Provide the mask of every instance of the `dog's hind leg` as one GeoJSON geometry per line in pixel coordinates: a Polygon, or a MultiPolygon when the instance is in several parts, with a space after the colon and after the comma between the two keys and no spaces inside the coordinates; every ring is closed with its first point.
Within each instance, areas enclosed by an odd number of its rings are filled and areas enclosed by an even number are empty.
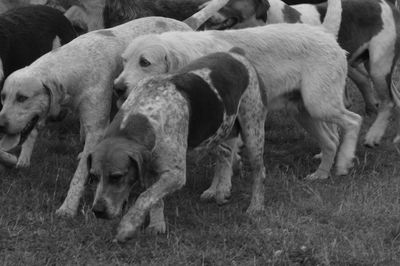
{"type": "Polygon", "coordinates": [[[214,170],[214,175],[212,183],[210,187],[205,191],[201,194],[201,199],[206,200],[214,198],[218,204],[224,204],[228,202],[230,196],[231,190],[231,178],[233,173],[232,170],[232,162],[237,151],[237,137],[226,140],[218,146],[214,152],[216,155],[216,164],[214,170]]]}
{"type": "MultiPolygon", "coordinates": [[[[349,169],[353,165],[352,161],[355,155],[355,151],[359,132],[360,130],[362,119],[359,115],[346,109],[343,102],[343,93],[345,82],[344,73],[339,73],[336,79],[331,75],[332,80],[328,83],[320,78],[322,73],[316,72],[307,76],[307,79],[303,80],[302,88],[302,95],[304,106],[312,118],[318,120],[336,124],[342,128],[344,132],[342,145],[341,143],[337,157],[337,174],[344,175],[348,173],[349,169]]],[[[328,132],[330,130],[323,130],[324,132],[328,132]]],[[[331,169],[323,169],[328,171],[331,169]]]]}
{"type": "Polygon", "coordinates": [[[243,98],[240,105],[238,118],[241,130],[241,134],[246,152],[246,158],[250,168],[250,174],[253,181],[252,188],[252,195],[250,204],[247,210],[248,214],[253,215],[264,210],[265,206],[264,197],[265,199],[265,187],[264,183],[266,176],[266,174],[263,157],[264,151],[265,133],[265,129],[264,129],[267,111],[259,95],[259,88],[252,90],[246,91],[246,94],[243,98]]]}
{"type": "Polygon", "coordinates": [[[355,68],[349,66],[348,69],[348,74],[349,78],[353,81],[358,88],[362,95],[365,103],[365,110],[367,115],[370,115],[377,112],[377,107],[378,109],[379,102],[376,98],[373,92],[373,88],[370,81],[368,77],[363,74],[355,68]]]}
{"type": "Polygon", "coordinates": [[[334,125],[329,125],[325,122],[317,120],[311,117],[309,113],[305,110],[300,110],[294,117],[305,130],[318,141],[319,145],[321,149],[321,162],[318,168],[314,173],[307,175],[306,180],[312,180],[325,179],[329,177],[330,170],[334,162],[338,144],[338,138],[334,138],[335,134],[332,127],[334,125]]]}

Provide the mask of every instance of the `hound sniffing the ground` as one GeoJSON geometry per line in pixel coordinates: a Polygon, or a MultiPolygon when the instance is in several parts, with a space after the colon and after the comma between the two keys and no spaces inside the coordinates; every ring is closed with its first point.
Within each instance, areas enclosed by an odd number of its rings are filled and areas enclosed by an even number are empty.
{"type": "MultiPolygon", "coordinates": [[[[342,21],[338,36],[338,41],[342,48],[348,52],[349,76],[358,86],[365,100],[367,113],[372,113],[378,108],[377,118],[367,133],[365,139],[365,144],[371,147],[379,145],[384,134],[394,105],[400,106],[400,94],[392,84],[392,75],[400,50],[399,28],[400,12],[394,5],[395,1],[384,0],[380,1],[372,0],[345,0],[343,4],[342,21]],[[370,87],[369,76],[372,80],[374,87],[379,97],[380,105],[370,87]],[[367,76],[357,68],[364,63],[368,72],[367,76]]],[[[289,6],[280,0],[265,0],[264,4],[269,6],[266,13],[267,23],[303,23],[320,26],[327,10],[327,3],[315,5],[307,4],[289,6]]],[[[212,17],[209,22],[215,27],[238,27],[251,26],[252,19],[241,19],[241,6],[245,3],[250,4],[254,1],[242,0],[230,0],[227,6],[220,10],[217,15],[212,17]]],[[[258,14],[265,11],[265,6],[257,5],[252,14],[258,14]]],[[[393,142],[400,142],[400,132],[398,132],[393,142]]],[[[253,26],[259,25],[253,22],[253,26]]]]}
{"type": "MultiPolygon", "coordinates": [[[[96,144],[100,141],[109,122],[113,81],[122,68],[121,53],[133,39],[143,34],[164,32],[170,30],[178,30],[187,31],[192,29],[187,24],[172,19],[157,17],[150,17],[136,20],[108,30],[95,31],[81,36],[56,50],[41,57],[30,66],[15,72],[6,79],[2,94],[4,107],[0,113],[0,125],[8,135],[19,135],[25,128],[50,115],[58,115],[62,106],[68,106],[76,109],[79,114],[81,126],[81,138],[85,142],[78,166],[71,182],[67,197],[61,207],[57,210],[57,214],[71,216],[76,215],[88,173],[86,160],[88,154],[96,144]]],[[[194,17],[204,19],[196,24],[201,24],[225,4],[228,0],[215,0],[205,8],[194,15],[194,17]]]]}
{"type": "Polygon", "coordinates": [[[139,197],[123,218],[118,229],[116,239],[122,242],[130,238],[143,221],[146,214],[150,212],[150,221],[149,230],[157,232],[165,232],[165,224],[163,212],[163,197],[181,188],[186,183],[186,154],[190,149],[199,148],[210,150],[232,138],[237,138],[239,130],[247,149],[253,182],[253,193],[248,212],[253,213],[264,210],[264,188],[265,170],[263,160],[264,134],[264,126],[267,110],[266,92],[255,69],[242,54],[239,48],[230,53],[217,53],[206,56],[194,61],[173,75],[163,75],[145,79],[134,89],[111,124],[104,139],[87,159],[91,175],[99,181],[93,205],[93,210],[98,218],[114,218],[121,214],[123,203],[127,201],[129,194],[134,186],[142,185],[146,189],[139,197]]]}
{"type": "MultiPolygon", "coordinates": [[[[276,24],[259,27],[237,30],[194,32],[173,32],[156,35],[141,36],[133,41],[122,55],[124,62],[124,69],[115,82],[120,95],[125,98],[140,80],[151,75],[168,72],[172,73],[196,59],[207,54],[220,51],[228,51],[233,47],[239,47],[244,50],[248,59],[257,69],[265,85],[268,103],[268,110],[287,108],[293,111],[295,117],[308,132],[317,139],[322,150],[322,159],[319,168],[306,178],[311,179],[324,179],[328,177],[335,158],[339,140],[334,126],[328,123],[338,124],[344,131],[343,142],[337,154],[337,174],[342,175],[347,174],[352,164],[362,117],[345,109],[343,101],[345,80],[347,73],[347,64],[345,51],[338,45],[335,39],[336,32],[328,33],[325,27],[313,26],[302,24],[276,24]]],[[[219,195],[230,195],[230,170],[220,170],[221,175],[214,175],[213,184],[225,183],[222,191],[216,191],[213,185],[203,193],[202,197],[215,198],[219,195]]],[[[340,1],[334,1],[324,23],[330,23],[329,29],[339,28],[340,18],[340,1]]],[[[229,169],[232,156],[230,152],[236,146],[233,140],[228,151],[219,160],[225,162],[225,169],[229,169]]]]}
{"type": "MultiPolygon", "coordinates": [[[[71,24],[63,15],[60,11],[49,7],[37,5],[17,8],[0,15],[0,84],[13,72],[24,67],[25,67],[44,54],[54,49],[71,41],[77,36],[71,24]]],[[[18,135],[11,138],[7,136],[0,141],[0,149],[7,151],[17,144],[22,144],[21,152],[17,162],[17,167],[26,167],[30,165],[30,160],[32,151],[37,134],[37,130],[28,127],[18,135]]],[[[16,100],[20,101],[24,100],[22,95],[16,100]]]]}

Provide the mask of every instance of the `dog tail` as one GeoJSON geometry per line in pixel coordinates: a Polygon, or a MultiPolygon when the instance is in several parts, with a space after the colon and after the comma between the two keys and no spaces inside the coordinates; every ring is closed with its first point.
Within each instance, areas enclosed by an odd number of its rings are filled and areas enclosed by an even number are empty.
{"type": "Polygon", "coordinates": [[[196,30],[203,24],[218,11],[223,7],[230,1],[228,0],[210,0],[210,1],[206,3],[205,7],[190,17],[183,21],[185,23],[189,26],[194,30],[196,30]]]}
{"type": "Polygon", "coordinates": [[[325,29],[332,34],[337,37],[340,28],[342,13],[342,5],[341,0],[328,0],[327,10],[326,15],[322,24],[325,29]]]}

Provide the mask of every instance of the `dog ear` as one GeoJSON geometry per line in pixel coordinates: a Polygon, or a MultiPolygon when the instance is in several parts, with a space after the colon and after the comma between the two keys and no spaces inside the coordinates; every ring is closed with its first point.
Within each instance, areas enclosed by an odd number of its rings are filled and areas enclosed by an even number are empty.
{"type": "Polygon", "coordinates": [[[48,81],[46,82],[42,82],[42,84],[49,96],[49,113],[48,111],[49,116],[53,117],[57,117],[59,114],[61,110],[61,105],[66,103],[68,101],[68,97],[64,91],[62,85],[57,83],[57,82],[52,81],[48,81]]]}
{"type": "Polygon", "coordinates": [[[269,1],[267,0],[256,0],[256,4],[255,8],[256,10],[256,14],[255,12],[256,19],[260,19],[265,22],[267,21],[267,12],[270,7],[269,1]]]}
{"type": "Polygon", "coordinates": [[[128,155],[133,163],[137,169],[138,176],[140,183],[144,188],[148,188],[152,184],[151,179],[147,178],[150,166],[151,156],[151,152],[143,148],[139,150],[137,149],[128,153],[128,155]]]}

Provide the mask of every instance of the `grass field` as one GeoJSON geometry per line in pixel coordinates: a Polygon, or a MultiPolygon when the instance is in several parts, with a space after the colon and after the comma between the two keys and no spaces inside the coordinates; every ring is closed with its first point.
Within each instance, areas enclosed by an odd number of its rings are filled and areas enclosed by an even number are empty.
{"type": "Polygon", "coordinates": [[[31,168],[22,170],[8,170],[0,175],[0,265],[113,265],[128,264],[155,265],[352,265],[400,265],[400,206],[399,149],[390,143],[394,133],[392,129],[380,147],[374,150],[367,149],[360,145],[357,152],[358,160],[352,173],[345,177],[333,177],[327,180],[309,183],[300,179],[314,170],[319,163],[311,158],[318,150],[316,143],[289,118],[285,112],[269,116],[264,158],[267,171],[266,190],[266,212],[253,220],[244,213],[250,201],[251,183],[245,171],[233,177],[233,189],[230,203],[223,206],[199,201],[199,195],[208,187],[212,174],[212,159],[206,158],[199,164],[189,163],[188,182],[185,187],[167,198],[166,203],[167,235],[152,236],[140,231],[135,239],[124,245],[111,243],[118,221],[96,220],[90,209],[94,188],[88,188],[77,218],[69,220],[58,219],[54,211],[61,205],[77,163],[76,157],[79,152],[78,127],[72,119],[68,119],[61,124],[51,126],[41,134],[40,140],[35,148],[31,168]]]}

